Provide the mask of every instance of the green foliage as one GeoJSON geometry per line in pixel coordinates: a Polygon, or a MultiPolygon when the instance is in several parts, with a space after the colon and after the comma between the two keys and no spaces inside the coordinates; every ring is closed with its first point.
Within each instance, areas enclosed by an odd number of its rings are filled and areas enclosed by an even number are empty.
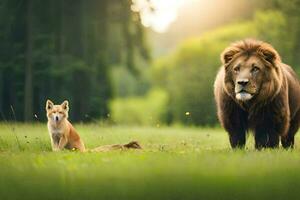
{"type": "Polygon", "coordinates": [[[148,92],[146,96],[142,97],[138,97],[118,98],[115,99],[110,102],[110,107],[111,115],[113,122],[118,124],[153,125],[159,125],[165,121],[166,115],[166,109],[168,105],[169,99],[167,94],[163,90],[157,89],[153,89],[148,92]]]}
{"type": "Polygon", "coordinates": [[[285,23],[284,29],[276,29],[276,27],[272,27],[272,31],[268,32],[269,36],[273,32],[278,35],[278,32],[282,32],[282,38],[268,38],[273,42],[275,47],[280,47],[284,50],[279,52],[284,54],[285,62],[293,66],[299,75],[300,69],[298,66],[300,66],[300,58],[299,54],[300,50],[300,17],[299,13],[300,9],[300,0],[290,0],[286,1],[282,0],[271,0],[269,1],[261,1],[264,6],[265,10],[263,12],[267,10],[271,10],[275,11],[272,18],[271,13],[269,19],[277,24],[277,19],[281,24],[285,23]],[[282,20],[282,16],[285,18],[282,20]]]}
{"type": "Polygon", "coordinates": [[[149,75],[149,68],[144,67],[141,67],[139,76],[135,76],[130,70],[124,67],[120,66],[114,66],[111,71],[112,88],[113,96],[117,98],[132,96],[138,96],[145,95],[151,86],[150,84],[149,75]]]}
{"type": "Polygon", "coordinates": [[[286,18],[282,12],[274,10],[263,10],[265,11],[260,11],[256,12],[255,16],[253,22],[254,20],[256,34],[258,39],[265,41],[266,41],[276,48],[281,56],[282,56],[284,62],[291,64],[293,55],[290,53],[293,47],[293,40],[289,39],[285,39],[291,37],[291,33],[287,31],[289,28],[290,24],[288,23],[286,18]]]}

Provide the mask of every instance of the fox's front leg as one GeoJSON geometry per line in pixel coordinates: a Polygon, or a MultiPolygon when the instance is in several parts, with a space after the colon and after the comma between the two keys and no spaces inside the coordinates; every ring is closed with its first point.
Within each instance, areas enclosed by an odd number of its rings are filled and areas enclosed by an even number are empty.
{"type": "Polygon", "coordinates": [[[63,150],[59,147],[59,143],[52,143],[52,150],[54,151],[58,151],[63,150]]]}
{"type": "Polygon", "coordinates": [[[58,151],[58,144],[59,140],[56,136],[55,138],[54,135],[51,135],[50,137],[51,143],[52,151],[58,151]]]}
{"type": "Polygon", "coordinates": [[[57,144],[53,142],[55,141],[51,141],[52,150],[55,151],[59,151],[58,144],[57,142],[57,144]]]}
{"type": "Polygon", "coordinates": [[[65,147],[67,143],[68,142],[66,137],[62,136],[59,141],[58,146],[58,150],[63,150],[65,147]]]}
{"type": "Polygon", "coordinates": [[[59,147],[59,142],[61,138],[62,137],[56,134],[52,134],[50,138],[51,140],[51,144],[53,152],[54,151],[59,151],[60,150],[59,147]]]}

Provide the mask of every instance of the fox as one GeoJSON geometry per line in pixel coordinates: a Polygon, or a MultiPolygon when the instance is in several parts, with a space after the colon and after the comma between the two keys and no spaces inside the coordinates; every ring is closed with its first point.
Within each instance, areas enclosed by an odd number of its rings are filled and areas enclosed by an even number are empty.
{"type": "Polygon", "coordinates": [[[69,106],[69,102],[67,100],[63,101],[63,103],[59,105],[54,105],[54,104],[51,100],[47,100],[46,104],[46,108],[48,121],[47,126],[50,137],[52,149],[53,151],[57,151],[65,149],[73,150],[74,149],[84,152],[86,150],[84,144],[79,135],[68,119],[69,106]]]}
{"type": "Polygon", "coordinates": [[[47,125],[53,151],[60,151],[65,149],[72,150],[78,150],[81,152],[105,152],[118,149],[143,149],[137,141],[132,141],[126,144],[117,144],[101,146],[97,147],[93,149],[86,149],[84,143],[76,130],[68,119],[69,115],[69,103],[67,100],[63,101],[60,105],[55,105],[49,98],[46,102],[46,115],[48,120],[47,125]]]}

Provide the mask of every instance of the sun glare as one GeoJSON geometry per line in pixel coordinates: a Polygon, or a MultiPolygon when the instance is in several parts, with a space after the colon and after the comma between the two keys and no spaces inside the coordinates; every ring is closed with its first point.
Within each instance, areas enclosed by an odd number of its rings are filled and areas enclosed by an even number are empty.
{"type": "Polygon", "coordinates": [[[133,0],[133,3],[132,10],[141,12],[141,15],[142,23],[144,26],[152,28],[154,31],[159,32],[165,32],[168,28],[170,24],[176,20],[179,7],[183,5],[184,1],[185,0],[133,0]]]}

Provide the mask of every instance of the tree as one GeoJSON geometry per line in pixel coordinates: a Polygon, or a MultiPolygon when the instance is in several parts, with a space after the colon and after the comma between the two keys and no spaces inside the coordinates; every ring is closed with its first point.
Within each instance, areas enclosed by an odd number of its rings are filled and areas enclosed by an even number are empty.
{"type": "Polygon", "coordinates": [[[26,0],[26,30],[26,37],[25,64],[25,85],[24,110],[24,120],[27,121],[31,121],[33,117],[33,13],[32,4],[33,4],[32,0],[26,0]]]}

